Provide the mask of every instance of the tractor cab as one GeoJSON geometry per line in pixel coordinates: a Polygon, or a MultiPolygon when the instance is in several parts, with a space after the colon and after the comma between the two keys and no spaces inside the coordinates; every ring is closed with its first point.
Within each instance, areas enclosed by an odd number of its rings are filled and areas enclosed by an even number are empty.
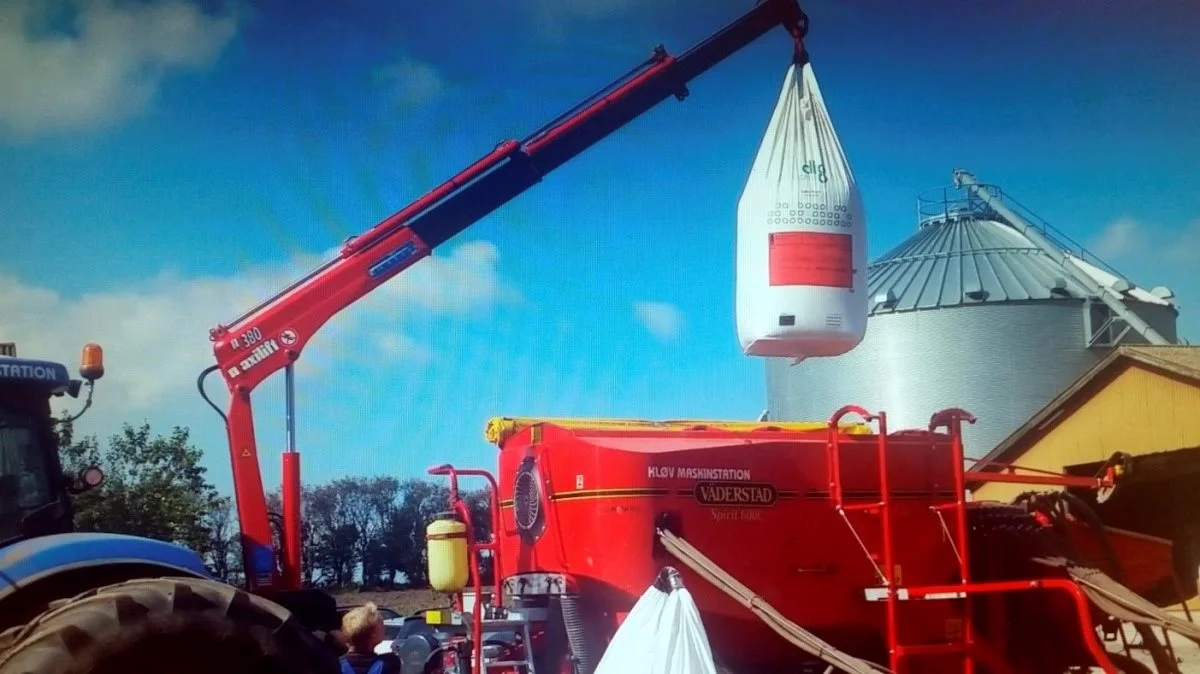
{"type": "Polygon", "coordinates": [[[83,411],[90,406],[94,382],[103,375],[102,351],[98,345],[89,344],[84,348],[80,371],[84,381],[73,379],[62,363],[17,357],[15,344],[0,344],[0,546],[20,539],[71,531],[73,527],[73,510],[69,496],[99,486],[104,476],[96,466],[85,469],[77,476],[65,476],[58,454],[59,449],[50,404],[52,398],[65,395],[78,397],[86,382],[87,398],[83,411]]]}

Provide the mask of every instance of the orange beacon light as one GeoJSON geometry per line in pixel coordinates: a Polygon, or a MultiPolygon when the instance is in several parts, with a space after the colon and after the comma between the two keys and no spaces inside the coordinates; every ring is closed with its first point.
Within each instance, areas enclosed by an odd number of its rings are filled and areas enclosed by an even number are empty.
{"type": "Polygon", "coordinates": [[[100,345],[93,343],[88,343],[83,348],[79,371],[81,376],[86,380],[90,382],[103,377],[104,372],[103,355],[103,351],[100,345]]]}

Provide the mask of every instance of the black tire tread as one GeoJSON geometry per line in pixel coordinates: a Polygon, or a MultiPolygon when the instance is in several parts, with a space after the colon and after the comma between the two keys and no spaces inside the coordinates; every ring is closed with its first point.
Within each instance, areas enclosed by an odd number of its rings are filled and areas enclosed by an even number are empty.
{"type": "MultiPolygon", "coordinates": [[[[273,663],[272,669],[290,674],[321,674],[337,672],[336,657],[281,606],[238,588],[214,581],[187,577],[161,577],[137,579],[91,589],[69,599],[53,601],[49,608],[31,622],[0,635],[0,674],[87,674],[108,656],[136,651],[139,640],[149,636],[196,634],[222,646],[237,637],[240,647],[256,646],[255,650],[273,663]]],[[[146,671],[176,669],[169,661],[147,664],[146,671]]],[[[236,674],[227,670],[219,674],[236,674]]]]}

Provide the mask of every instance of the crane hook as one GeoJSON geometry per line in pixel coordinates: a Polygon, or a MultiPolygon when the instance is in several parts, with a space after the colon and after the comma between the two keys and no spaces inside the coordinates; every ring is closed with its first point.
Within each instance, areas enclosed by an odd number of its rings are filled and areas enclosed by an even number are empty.
{"type": "Polygon", "coordinates": [[[803,65],[809,61],[808,53],[804,43],[804,39],[808,33],[809,25],[808,16],[801,11],[795,21],[788,27],[788,31],[793,38],[795,45],[793,59],[794,63],[798,65],[803,65]]]}

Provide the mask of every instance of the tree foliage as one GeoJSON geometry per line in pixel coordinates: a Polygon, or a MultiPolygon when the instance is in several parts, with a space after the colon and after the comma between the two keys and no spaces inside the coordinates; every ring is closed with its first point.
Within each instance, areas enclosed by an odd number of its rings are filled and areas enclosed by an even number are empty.
{"type": "MultiPolygon", "coordinates": [[[[181,544],[202,554],[214,576],[239,584],[244,579],[236,506],[230,498],[218,494],[199,462],[203,452],[192,444],[187,429],[176,428],[168,435],[153,435],[149,426],[126,426],[103,446],[94,436],[77,438],[70,424],[59,424],[60,446],[65,470],[73,475],[88,465],[98,465],[105,473],[105,482],[100,488],[75,496],[77,530],[102,531],[142,536],[181,544]]],[[[431,519],[450,508],[448,484],[438,481],[377,476],[373,477],[346,477],[302,488],[302,574],[309,585],[331,587],[367,586],[371,587],[424,586],[427,582],[424,531],[431,519]]],[[[487,540],[491,526],[486,490],[463,492],[472,514],[477,539],[487,540]]],[[[283,513],[279,492],[267,494],[268,509],[275,514],[283,513]]],[[[278,517],[273,517],[277,550],[282,536],[278,517]]],[[[485,558],[480,574],[486,579],[491,573],[485,558]]]]}
{"type": "Polygon", "coordinates": [[[64,423],[59,429],[61,453],[65,471],[72,475],[88,465],[99,465],[104,472],[106,481],[99,488],[78,496],[76,502],[76,529],[83,531],[102,531],[122,533],[167,541],[186,546],[208,556],[213,546],[211,519],[223,501],[206,478],[206,469],[200,465],[202,451],[191,443],[188,429],[175,427],[169,435],[153,435],[148,424],[137,427],[128,424],[102,448],[94,436],[74,440],[74,428],[64,423]]]}

